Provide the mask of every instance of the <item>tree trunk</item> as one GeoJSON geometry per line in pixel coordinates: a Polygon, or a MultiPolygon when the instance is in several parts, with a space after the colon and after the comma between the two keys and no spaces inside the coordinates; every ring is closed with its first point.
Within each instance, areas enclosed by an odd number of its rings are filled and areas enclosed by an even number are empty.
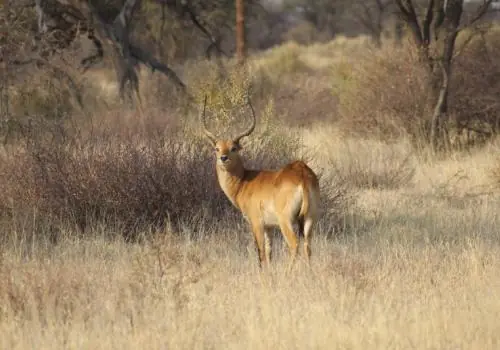
{"type": "Polygon", "coordinates": [[[439,66],[441,75],[441,84],[437,93],[437,99],[435,103],[433,114],[431,119],[430,134],[430,140],[432,151],[436,152],[439,146],[439,139],[443,133],[442,123],[443,125],[443,118],[446,114],[447,110],[447,102],[449,90],[449,77],[451,65],[443,62],[440,62],[439,66]]]}
{"type": "Polygon", "coordinates": [[[411,0],[396,0],[396,4],[399,8],[402,20],[408,25],[422,58],[429,70],[429,86],[432,96],[433,111],[430,124],[429,140],[434,150],[438,147],[440,135],[442,137],[443,120],[448,110],[449,82],[456,39],[460,28],[460,22],[463,12],[463,6],[464,0],[429,0],[422,19],[419,21],[417,13],[411,0]]]}
{"type": "Polygon", "coordinates": [[[236,50],[237,58],[239,63],[243,63],[245,60],[245,28],[244,17],[245,19],[244,12],[244,0],[236,0],[236,50]]]}
{"type": "MultiPolygon", "coordinates": [[[[440,102],[441,90],[444,85],[444,80],[450,76],[453,56],[456,39],[459,29],[460,21],[463,11],[463,0],[450,0],[446,1],[443,0],[435,2],[443,7],[435,9],[435,17],[439,19],[442,18],[441,22],[435,22],[435,35],[438,52],[439,57],[435,59],[443,64],[433,65],[433,77],[435,77],[439,83],[435,91],[436,101],[440,102]]],[[[441,106],[441,113],[447,113],[447,98],[448,94],[446,90],[446,95],[441,106]]]]}
{"type": "Polygon", "coordinates": [[[435,19],[434,26],[435,43],[439,57],[433,58],[438,62],[432,62],[430,66],[432,70],[431,83],[434,99],[434,110],[431,121],[430,141],[434,150],[438,148],[440,140],[444,134],[444,120],[448,111],[449,83],[449,79],[452,69],[452,62],[456,39],[463,11],[463,0],[435,1],[435,6],[433,10],[435,19]]]}
{"type": "Polygon", "coordinates": [[[395,43],[397,46],[401,46],[402,45],[404,29],[404,22],[398,19],[395,19],[394,24],[393,33],[394,31],[394,39],[395,43]]]}

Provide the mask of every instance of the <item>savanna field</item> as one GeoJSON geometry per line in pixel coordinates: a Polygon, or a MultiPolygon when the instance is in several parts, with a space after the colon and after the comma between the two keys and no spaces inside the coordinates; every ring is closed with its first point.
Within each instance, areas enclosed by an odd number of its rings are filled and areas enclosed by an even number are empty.
{"type": "MultiPolygon", "coordinates": [[[[163,78],[142,70],[144,115],[120,103],[112,75],[105,70],[88,72],[81,79],[84,100],[93,110],[81,111],[69,103],[65,90],[41,71],[12,88],[12,108],[49,113],[73,111],[69,119],[46,118],[12,132],[0,151],[1,231],[0,272],[0,348],[5,349],[410,349],[496,349],[500,348],[500,139],[449,133],[447,146],[437,153],[428,150],[423,139],[428,94],[416,56],[409,46],[397,47],[388,42],[377,49],[365,38],[348,39],[340,37],[328,43],[306,46],[290,43],[250,56],[245,72],[225,61],[226,73],[218,76],[218,65],[203,61],[187,62],[182,75],[198,103],[183,103],[163,78]],[[314,233],[310,267],[300,258],[291,274],[285,274],[288,252],[278,230],[273,238],[274,258],[269,269],[260,272],[249,228],[221,191],[216,181],[213,151],[202,137],[199,113],[205,94],[211,130],[220,135],[233,135],[250,123],[247,110],[234,108],[243,102],[249,88],[258,118],[257,130],[242,142],[247,166],[275,169],[302,157],[320,177],[323,212],[314,233]]],[[[484,85],[482,78],[500,73],[500,63],[487,57],[500,57],[496,31],[479,43],[472,41],[455,61],[450,114],[458,119],[498,100],[499,82],[484,85]],[[473,46],[485,44],[489,55],[473,46]]]]}

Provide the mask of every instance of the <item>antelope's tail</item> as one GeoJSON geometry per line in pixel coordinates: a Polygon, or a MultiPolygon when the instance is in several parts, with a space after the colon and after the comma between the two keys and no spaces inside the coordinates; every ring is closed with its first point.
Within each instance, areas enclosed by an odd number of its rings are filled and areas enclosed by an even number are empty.
{"type": "Polygon", "coordinates": [[[304,217],[308,216],[316,217],[319,207],[319,196],[320,198],[319,183],[317,177],[311,169],[305,165],[304,172],[302,189],[303,193],[302,205],[300,211],[300,217],[304,217]]]}

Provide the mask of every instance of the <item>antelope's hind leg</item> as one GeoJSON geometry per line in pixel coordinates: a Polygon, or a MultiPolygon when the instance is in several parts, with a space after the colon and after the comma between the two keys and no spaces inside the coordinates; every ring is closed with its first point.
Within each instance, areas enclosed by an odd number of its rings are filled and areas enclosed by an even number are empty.
{"type": "Polygon", "coordinates": [[[289,250],[290,254],[290,262],[287,269],[287,273],[291,270],[295,262],[298,250],[298,245],[297,236],[293,230],[293,226],[289,219],[285,217],[279,217],[279,225],[282,233],[288,245],[289,250]]]}
{"type": "Polygon", "coordinates": [[[311,250],[310,246],[313,228],[315,221],[312,217],[307,217],[303,222],[303,228],[302,228],[304,236],[304,241],[303,245],[304,249],[304,254],[306,257],[308,263],[310,262],[311,250]]]}
{"type": "Polygon", "coordinates": [[[266,263],[269,265],[271,261],[272,255],[272,251],[271,234],[270,236],[271,231],[270,228],[265,227],[264,230],[264,243],[265,251],[266,263]]]}

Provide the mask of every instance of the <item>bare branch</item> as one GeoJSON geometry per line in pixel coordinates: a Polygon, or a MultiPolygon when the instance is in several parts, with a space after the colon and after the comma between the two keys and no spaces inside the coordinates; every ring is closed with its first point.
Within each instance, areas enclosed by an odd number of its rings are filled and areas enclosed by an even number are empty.
{"type": "Polygon", "coordinates": [[[473,17],[466,23],[460,26],[456,31],[460,31],[469,27],[470,27],[482,18],[489,10],[491,4],[492,4],[493,0],[483,0],[482,4],[478,9],[473,17]]]}
{"type": "Polygon", "coordinates": [[[82,58],[81,65],[83,66],[83,70],[84,72],[100,61],[104,58],[104,52],[102,42],[94,35],[94,31],[90,29],[88,36],[88,37],[93,43],[97,51],[96,54],[87,57],[83,59],[82,58]]]}
{"type": "Polygon", "coordinates": [[[153,71],[157,70],[161,72],[171,79],[171,80],[185,92],[185,85],[177,75],[166,64],[162,63],[145,50],[137,46],[130,43],[129,36],[130,21],[134,11],[140,6],[141,0],[127,0],[124,6],[111,25],[107,23],[100,16],[96,9],[89,2],[88,8],[96,23],[96,27],[101,34],[111,40],[111,48],[115,53],[118,66],[117,71],[120,84],[120,93],[123,97],[123,90],[128,82],[132,84],[133,89],[139,90],[138,83],[139,79],[135,70],[136,63],[141,62],[150,67],[153,71]]]}
{"type": "Polygon", "coordinates": [[[47,26],[45,22],[45,17],[46,17],[44,9],[44,1],[42,0],[35,0],[35,10],[37,15],[37,19],[38,29],[39,33],[44,33],[48,30],[47,26]]]}
{"type": "Polygon", "coordinates": [[[220,43],[220,39],[216,38],[200,21],[196,12],[191,5],[189,1],[163,0],[151,0],[154,2],[163,6],[167,6],[174,13],[181,18],[186,15],[195,27],[203,33],[210,42],[209,48],[207,50],[207,55],[213,50],[226,57],[230,56],[221,48],[220,43]]]}
{"type": "Polygon", "coordinates": [[[439,118],[439,116],[442,112],[442,106],[444,105],[447,91],[448,91],[449,77],[449,73],[446,68],[442,61],[439,61],[439,66],[441,70],[442,76],[442,83],[439,94],[438,100],[435,107],[434,111],[433,118],[439,118]]]}
{"type": "Polygon", "coordinates": [[[211,43],[210,48],[215,48],[217,52],[225,56],[225,57],[229,57],[229,55],[223,51],[219,44],[219,40],[216,39],[199,21],[194,11],[189,5],[187,2],[184,6],[184,10],[189,16],[193,24],[209,39],[211,43]]]}
{"type": "Polygon", "coordinates": [[[131,44],[129,48],[131,54],[134,58],[148,66],[153,72],[157,70],[161,72],[169,78],[174,81],[174,83],[178,86],[185,92],[186,86],[182,81],[176,74],[176,73],[165,64],[162,63],[156,59],[148,52],[144,50],[139,47],[132,45],[131,44]]]}
{"type": "Polygon", "coordinates": [[[118,42],[122,46],[121,48],[124,56],[128,56],[129,34],[130,24],[131,18],[134,12],[141,4],[143,0],[126,0],[120,12],[113,22],[112,26],[113,30],[112,32],[118,42]]]}
{"type": "Polygon", "coordinates": [[[392,5],[393,1],[391,0],[354,0],[354,4],[352,14],[356,22],[357,22],[368,30],[379,46],[381,43],[381,39],[383,28],[384,16],[388,14],[388,8],[392,5]]]}
{"type": "Polygon", "coordinates": [[[435,150],[437,143],[439,124],[442,117],[444,113],[446,107],[448,91],[449,77],[449,72],[445,66],[442,61],[439,61],[439,66],[441,70],[442,74],[442,81],[437,101],[434,110],[431,121],[431,132],[430,139],[432,147],[435,150]]]}
{"type": "Polygon", "coordinates": [[[434,38],[437,39],[439,34],[440,29],[443,27],[443,22],[444,24],[449,8],[448,4],[449,6],[448,0],[435,0],[433,6],[434,4],[434,10],[433,8],[434,13],[433,18],[433,24],[434,38]]]}
{"type": "Polygon", "coordinates": [[[408,15],[408,11],[403,3],[403,1],[401,0],[395,0],[395,2],[400,11],[402,15],[406,16],[408,15]]]}
{"type": "Polygon", "coordinates": [[[425,45],[428,45],[430,41],[431,35],[430,29],[434,16],[433,17],[434,11],[434,0],[429,0],[429,2],[423,22],[422,27],[422,32],[423,38],[425,45]]]}
{"type": "Polygon", "coordinates": [[[395,0],[397,6],[404,20],[411,30],[418,47],[422,47],[425,45],[424,40],[416,12],[412,0],[395,0]]]}

